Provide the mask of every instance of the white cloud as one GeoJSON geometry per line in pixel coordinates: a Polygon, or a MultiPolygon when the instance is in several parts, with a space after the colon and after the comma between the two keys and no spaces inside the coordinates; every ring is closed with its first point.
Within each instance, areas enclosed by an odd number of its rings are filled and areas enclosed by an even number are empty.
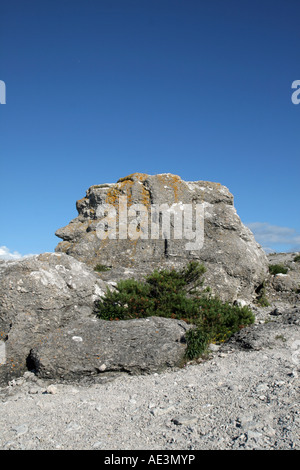
{"type": "Polygon", "coordinates": [[[18,252],[17,251],[11,252],[10,249],[5,246],[0,246],[0,260],[15,260],[30,257],[28,256],[32,256],[32,254],[24,255],[22,255],[18,252]]]}
{"type": "Polygon", "coordinates": [[[277,250],[273,248],[277,245],[284,245],[287,249],[283,251],[289,251],[293,252],[300,251],[300,234],[296,230],[292,228],[279,226],[270,224],[266,222],[255,222],[247,224],[248,228],[252,231],[258,243],[268,252],[277,251],[277,250]]]}

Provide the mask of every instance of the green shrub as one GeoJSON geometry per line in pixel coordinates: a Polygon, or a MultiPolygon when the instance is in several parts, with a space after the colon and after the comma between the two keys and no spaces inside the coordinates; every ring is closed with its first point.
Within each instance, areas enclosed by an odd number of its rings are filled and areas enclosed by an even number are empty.
{"type": "Polygon", "coordinates": [[[100,318],[108,320],[138,318],[152,316],[160,316],[180,319],[184,317],[185,319],[197,317],[199,308],[198,304],[198,300],[194,295],[203,283],[202,276],[205,271],[204,266],[196,262],[191,262],[187,267],[179,271],[173,270],[156,270],[151,274],[147,276],[144,282],[139,281],[132,279],[122,280],[116,285],[116,290],[112,291],[107,290],[106,294],[101,301],[96,304],[97,313],[100,318]]]}
{"type": "Polygon", "coordinates": [[[96,312],[99,317],[105,320],[120,320],[134,318],[138,318],[146,316],[151,316],[148,313],[153,302],[149,299],[149,286],[141,282],[130,279],[128,280],[123,280],[119,281],[115,290],[111,291],[108,288],[106,294],[102,299],[102,301],[97,302],[96,307],[97,311],[96,312]]]}
{"type": "Polygon", "coordinates": [[[204,296],[199,299],[200,309],[199,319],[196,324],[209,335],[211,342],[216,342],[220,343],[228,340],[230,336],[244,327],[253,323],[255,318],[250,308],[246,306],[241,307],[237,305],[233,305],[228,302],[222,302],[219,298],[211,296],[204,296]]]}
{"type": "Polygon", "coordinates": [[[204,266],[196,262],[192,262],[180,271],[173,270],[156,270],[142,281],[132,279],[119,281],[114,291],[107,290],[106,295],[96,303],[96,314],[101,318],[107,320],[121,320],[157,316],[179,319],[194,324],[195,328],[188,331],[186,335],[187,345],[186,357],[192,359],[203,354],[208,342],[224,342],[234,333],[245,326],[254,322],[254,315],[248,307],[241,307],[225,302],[203,290],[203,276],[206,270],[204,266]]]}
{"type": "Polygon", "coordinates": [[[98,264],[94,267],[94,271],[99,272],[103,272],[107,271],[111,269],[110,267],[102,264],[98,264]]]}
{"type": "Polygon", "coordinates": [[[298,262],[300,261],[300,254],[299,254],[295,256],[293,260],[293,261],[298,262]]]}
{"type": "Polygon", "coordinates": [[[287,268],[284,266],[279,264],[275,264],[273,265],[269,265],[269,270],[270,274],[275,275],[280,273],[285,274],[288,272],[288,268],[287,268]]]}

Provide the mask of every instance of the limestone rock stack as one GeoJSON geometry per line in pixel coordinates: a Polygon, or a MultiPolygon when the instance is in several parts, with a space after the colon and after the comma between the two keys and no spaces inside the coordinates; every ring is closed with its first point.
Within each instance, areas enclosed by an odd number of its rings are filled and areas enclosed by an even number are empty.
{"type": "Polygon", "coordinates": [[[240,300],[251,301],[255,296],[255,291],[265,279],[268,269],[268,260],[263,250],[257,243],[252,233],[241,221],[234,206],[233,196],[226,187],[218,183],[203,181],[186,182],[176,175],[168,174],[149,175],[141,173],[135,173],[119,180],[114,184],[103,184],[91,186],[86,192],[86,196],[77,202],[78,216],[66,226],[57,230],[56,235],[63,240],[56,248],[56,252],[70,255],[92,267],[98,264],[107,266],[111,269],[101,275],[104,280],[115,280],[126,277],[140,277],[156,268],[179,268],[193,260],[197,260],[206,266],[205,284],[210,286],[214,294],[218,295],[224,300],[240,300]]]}

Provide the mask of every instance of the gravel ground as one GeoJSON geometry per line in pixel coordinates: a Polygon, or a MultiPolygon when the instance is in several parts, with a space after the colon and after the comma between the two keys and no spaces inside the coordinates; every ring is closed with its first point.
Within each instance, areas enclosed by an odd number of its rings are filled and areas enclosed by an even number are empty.
{"type": "Polygon", "coordinates": [[[49,450],[57,449],[66,450],[196,450],[267,449],[281,450],[300,449],[299,379],[300,373],[300,326],[293,324],[284,326],[282,333],[276,336],[276,346],[245,350],[230,343],[214,350],[206,360],[198,364],[188,364],[182,369],[144,376],[119,375],[112,380],[99,383],[50,384],[37,378],[32,372],[26,372],[23,377],[12,382],[6,387],[0,389],[0,449],[49,450]]]}

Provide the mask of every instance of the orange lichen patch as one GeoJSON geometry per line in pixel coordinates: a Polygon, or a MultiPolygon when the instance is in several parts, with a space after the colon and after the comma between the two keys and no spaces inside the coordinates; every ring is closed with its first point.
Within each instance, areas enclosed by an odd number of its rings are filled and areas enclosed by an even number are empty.
{"type": "Polygon", "coordinates": [[[135,185],[136,191],[142,193],[139,199],[142,203],[148,207],[150,204],[150,197],[149,193],[145,187],[135,183],[143,183],[147,179],[148,175],[143,173],[135,173],[119,179],[117,183],[108,190],[105,203],[113,205],[116,208],[118,208],[119,198],[121,196],[127,196],[127,203],[129,207],[133,204],[132,195],[133,186],[135,185]]]}
{"type": "Polygon", "coordinates": [[[160,174],[162,175],[158,175],[158,178],[162,185],[170,187],[172,190],[173,188],[175,202],[178,202],[178,194],[179,186],[182,182],[181,178],[179,176],[170,174],[160,174]]]}
{"type": "MultiPolygon", "coordinates": [[[[45,262],[49,262],[50,256],[51,258],[51,253],[43,253],[39,255],[38,259],[41,261],[45,262]]],[[[59,254],[56,255],[59,256],[59,254]]],[[[63,243],[65,242],[60,242],[63,243]]]]}
{"type": "Polygon", "coordinates": [[[134,173],[122,178],[121,178],[116,182],[119,183],[130,180],[131,181],[137,180],[142,182],[146,180],[149,175],[145,173],[134,173]]]}
{"type": "Polygon", "coordinates": [[[60,252],[64,252],[65,253],[72,247],[72,243],[68,241],[63,241],[58,244],[59,250],[60,252]]]}
{"type": "Polygon", "coordinates": [[[86,197],[82,198],[75,203],[77,204],[81,204],[85,202],[86,201],[86,197]]]}
{"type": "Polygon", "coordinates": [[[132,197],[132,192],[131,190],[134,183],[132,180],[125,180],[121,182],[119,182],[110,189],[107,193],[106,200],[105,202],[112,205],[117,208],[119,201],[119,197],[122,196],[127,196],[127,202],[130,206],[132,197]]]}
{"type": "Polygon", "coordinates": [[[83,209],[87,202],[87,198],[85,197],[77,201],[76,202],[76,208],[79,213],[82,209],[83,209]]]}
{"type": "Polygon", "coordinates": [[[146,189],[144,185],[141,187],[142,195],[141,200],[141,204],[142,204],[148,208],[146,209],[149,209],[151,204],[150,194],[149,190],[146,189]]]}

